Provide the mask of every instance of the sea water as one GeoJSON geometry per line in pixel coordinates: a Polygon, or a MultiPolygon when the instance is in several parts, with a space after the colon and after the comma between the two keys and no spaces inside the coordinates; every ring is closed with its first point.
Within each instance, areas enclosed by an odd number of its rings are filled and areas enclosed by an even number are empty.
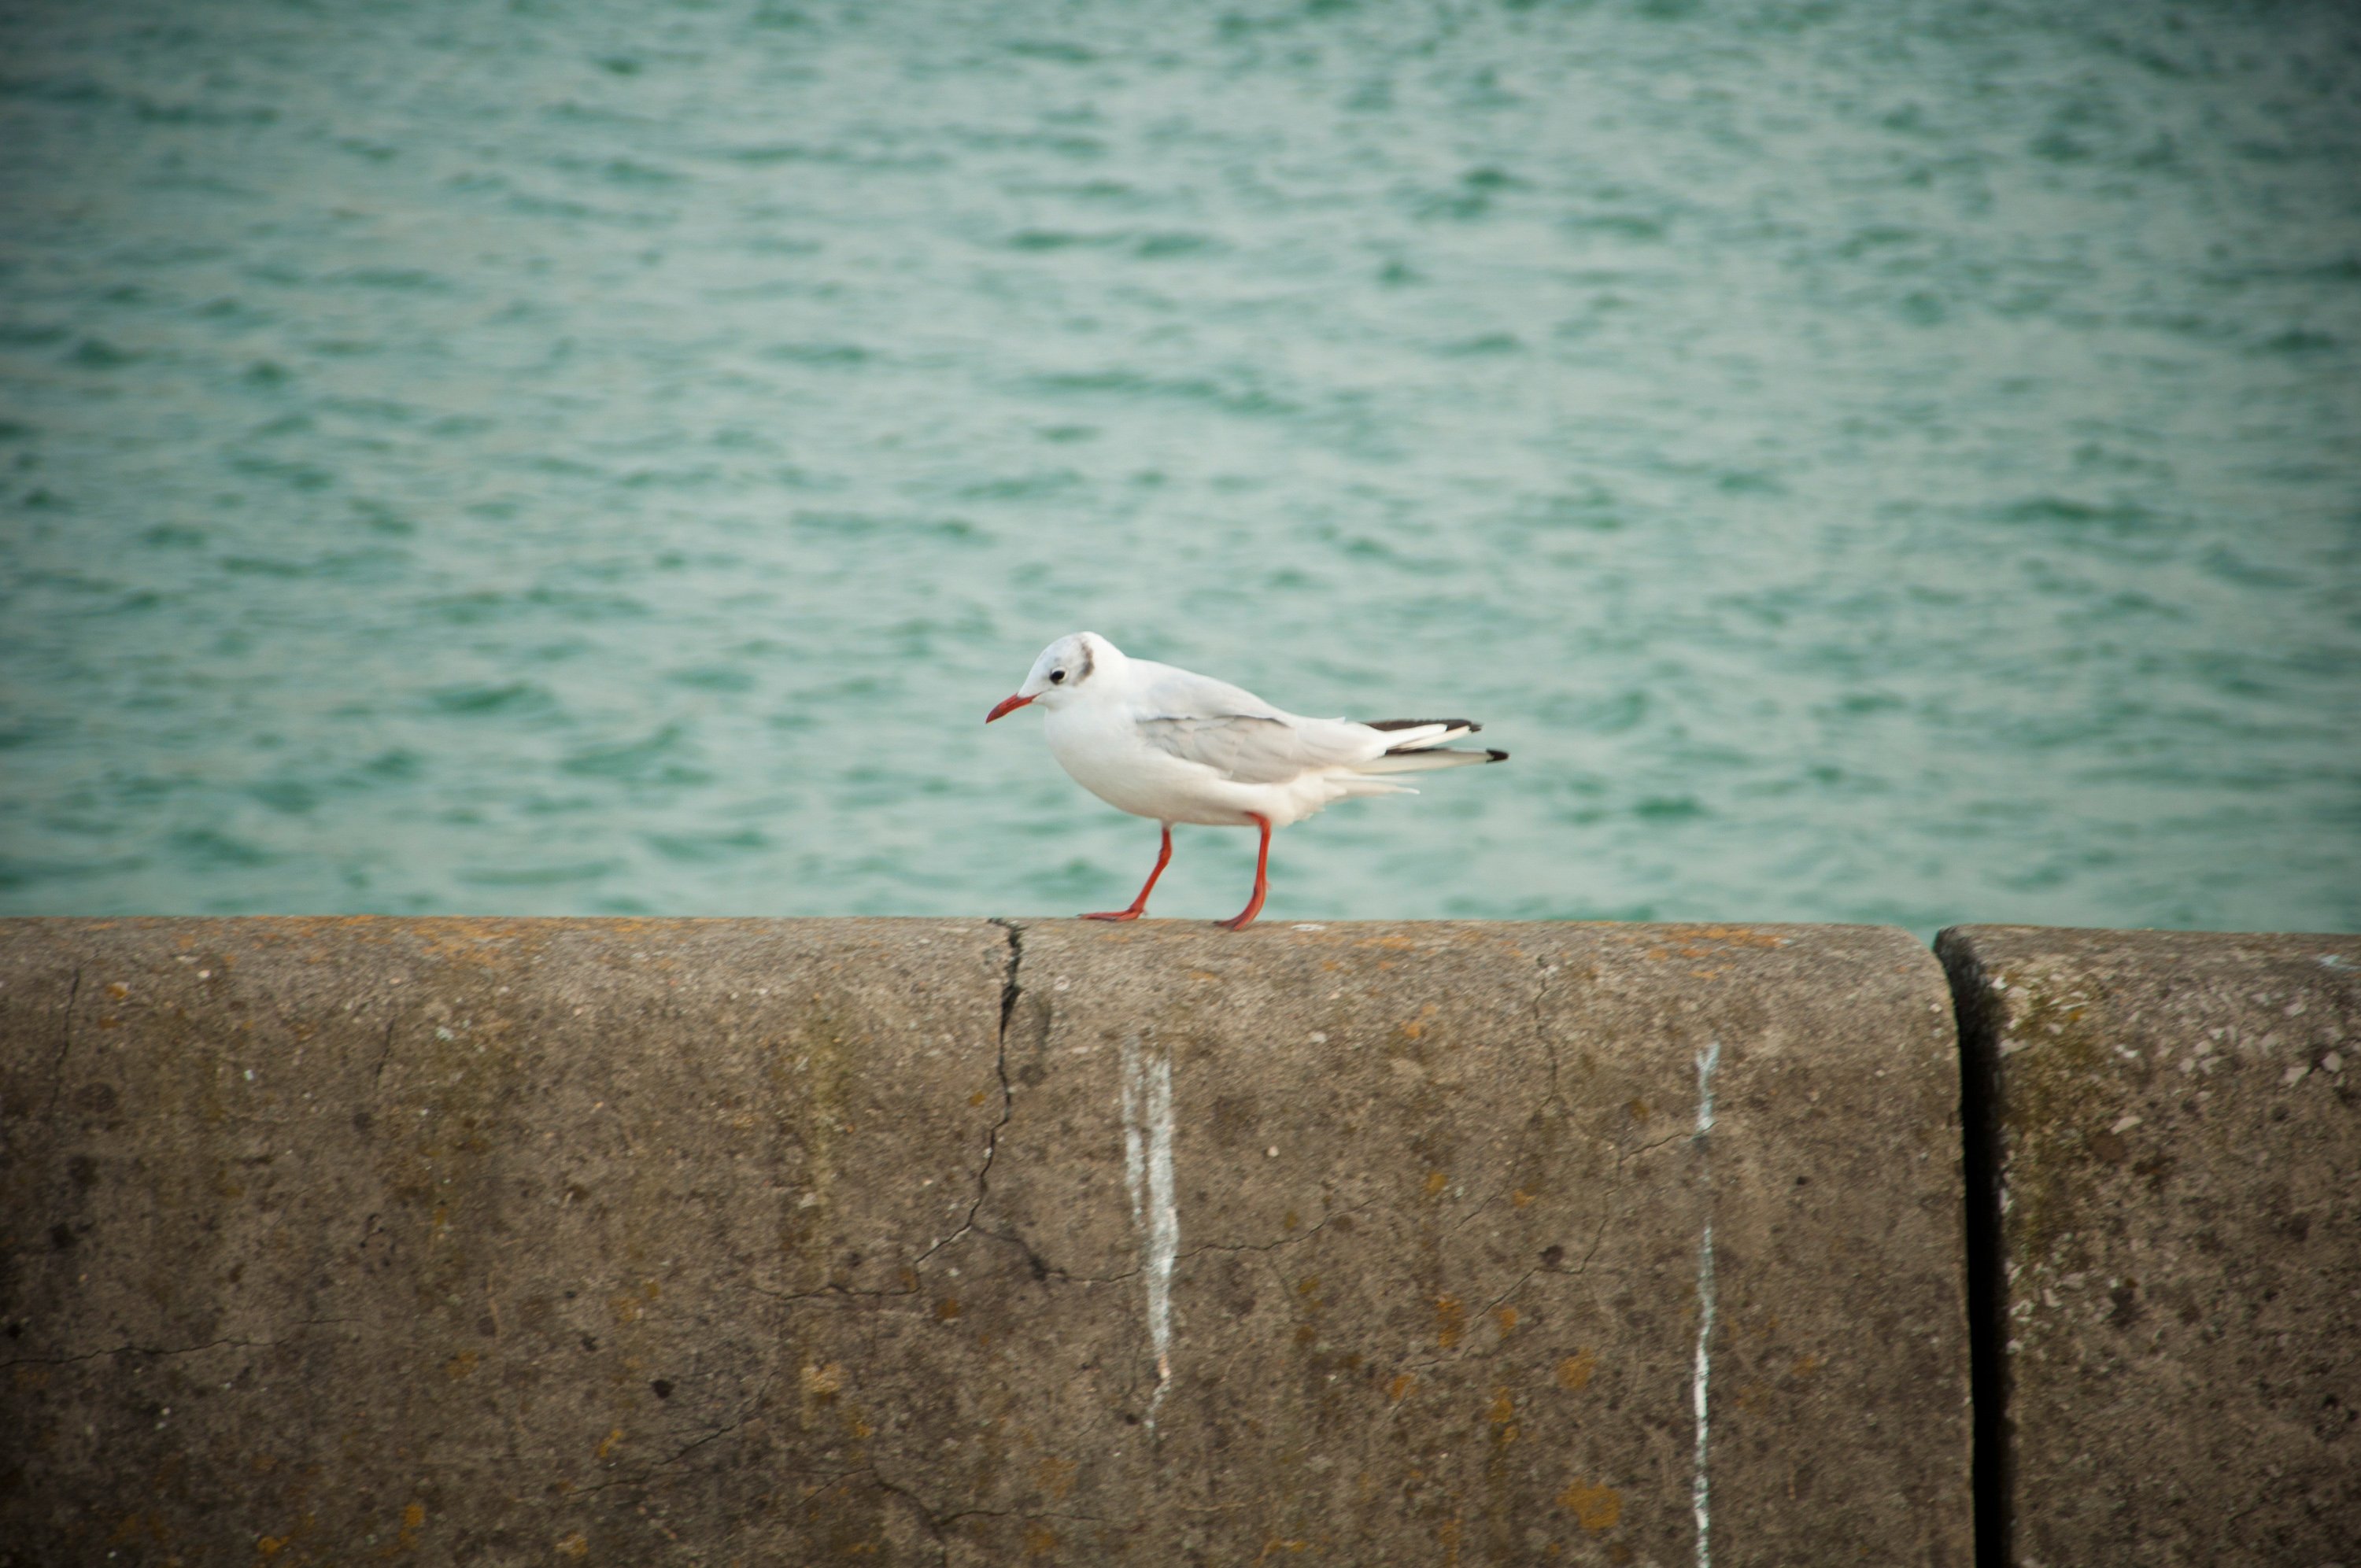
{"type": "MultiPolygon", "coordinates": [[[[2361,898],[2361,21],[2347,5],[1806,3],[1370,4],[263,3],[107,0],[0,11],[0,912],[1058,915],[1127,902],[1157,837],[1064,779],[1026,713],[982,725],[1051,637],[1082,628],[1321,716],[1473,716],[1511,762],[1425,780],[1421,797],[1348,803],[1279,836],[1266,920],[1431,916],[1971,921],[2353,929],[2361,898]]],[[[1156,913],[1224,916],[1246,899],[1252,835],[1183,827],[1156,913]]]]}

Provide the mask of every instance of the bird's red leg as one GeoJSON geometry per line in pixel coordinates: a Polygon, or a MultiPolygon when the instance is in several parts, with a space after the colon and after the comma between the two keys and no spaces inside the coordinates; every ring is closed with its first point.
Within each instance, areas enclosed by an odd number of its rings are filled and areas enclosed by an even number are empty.
{"type": "Polygon", "coordinates": [[[1151,891],[1171,858],[1172,844],[1169,823],[1163,825],[1159,856],[1147,881],[1130,906],[1125,911],[1085,914],[1080,918],[1115,921],[1127,921],[1138,918],[1143,913],[1151,891]]]}
{"type": "Polygon", "coordinates": [[[1221,923],[1233,931],[1242,930],[1255,920],[1262,908],[1267,892],[1267,866],[1272,828],[1268,819],[1258,815],[1248,813],[1260,828],[1260,840],[1256,878],[1251,898],[1246,908],[1234,919],[1221,923]]]}

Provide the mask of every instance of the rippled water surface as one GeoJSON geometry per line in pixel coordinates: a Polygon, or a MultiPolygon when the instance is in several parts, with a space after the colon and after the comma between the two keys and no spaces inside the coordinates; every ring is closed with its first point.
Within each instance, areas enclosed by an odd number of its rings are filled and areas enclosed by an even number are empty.
{"type": "MultiPolygon", "coordinates": [[[[1420,799],[1348,803],[1279,839],[1270,916],[1615,916],[2354,928],[2361,914],[2361,23],[2349,6],[1826,3],[1496,5],[107,4],[0,11],[0,911],[1057,914],[1121,904],[1153,859],[1156,829],[1082,795],[1046,755],[1033,714],[981,725],[1052,635],[1083,627],[1318,714],[1474,713],[1511,764],[1434,779],[1420,799]]],[[[1183,828],[1159,914],[1226,916],[1246,894],[1249,836],[1183,828]]]]}

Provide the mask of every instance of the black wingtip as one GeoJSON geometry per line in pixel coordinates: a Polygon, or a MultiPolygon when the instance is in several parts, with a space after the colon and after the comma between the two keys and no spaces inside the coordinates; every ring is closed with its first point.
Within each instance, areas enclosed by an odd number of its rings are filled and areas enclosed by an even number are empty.
{"type": "Polygon", "coordinates": [[[1488,749],[1487,754],[1488,762],[1505,762],[1509,759],[1510,754],[1506,751],[1488,749]]]}
{"type": "Polygon", "coordinates": [[[1482,729],[1482,724],[1465,718],[1401,718],[1364,722],[1367,728],[1383,731],[1391,731],[1439,724],[1472,733],[1482,729]]]}

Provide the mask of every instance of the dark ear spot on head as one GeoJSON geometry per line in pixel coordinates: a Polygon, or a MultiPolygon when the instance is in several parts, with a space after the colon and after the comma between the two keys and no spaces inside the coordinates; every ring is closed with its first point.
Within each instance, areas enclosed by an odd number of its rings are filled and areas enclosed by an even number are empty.
{"type": "Polygon", "coordinates": [[[1088,679],[1093,668],[1093,660],[1089,641],[1085,640],[1078,643],[1080,656],[1071,674],[1072,683],[1078,685],[1088,679]]]}

